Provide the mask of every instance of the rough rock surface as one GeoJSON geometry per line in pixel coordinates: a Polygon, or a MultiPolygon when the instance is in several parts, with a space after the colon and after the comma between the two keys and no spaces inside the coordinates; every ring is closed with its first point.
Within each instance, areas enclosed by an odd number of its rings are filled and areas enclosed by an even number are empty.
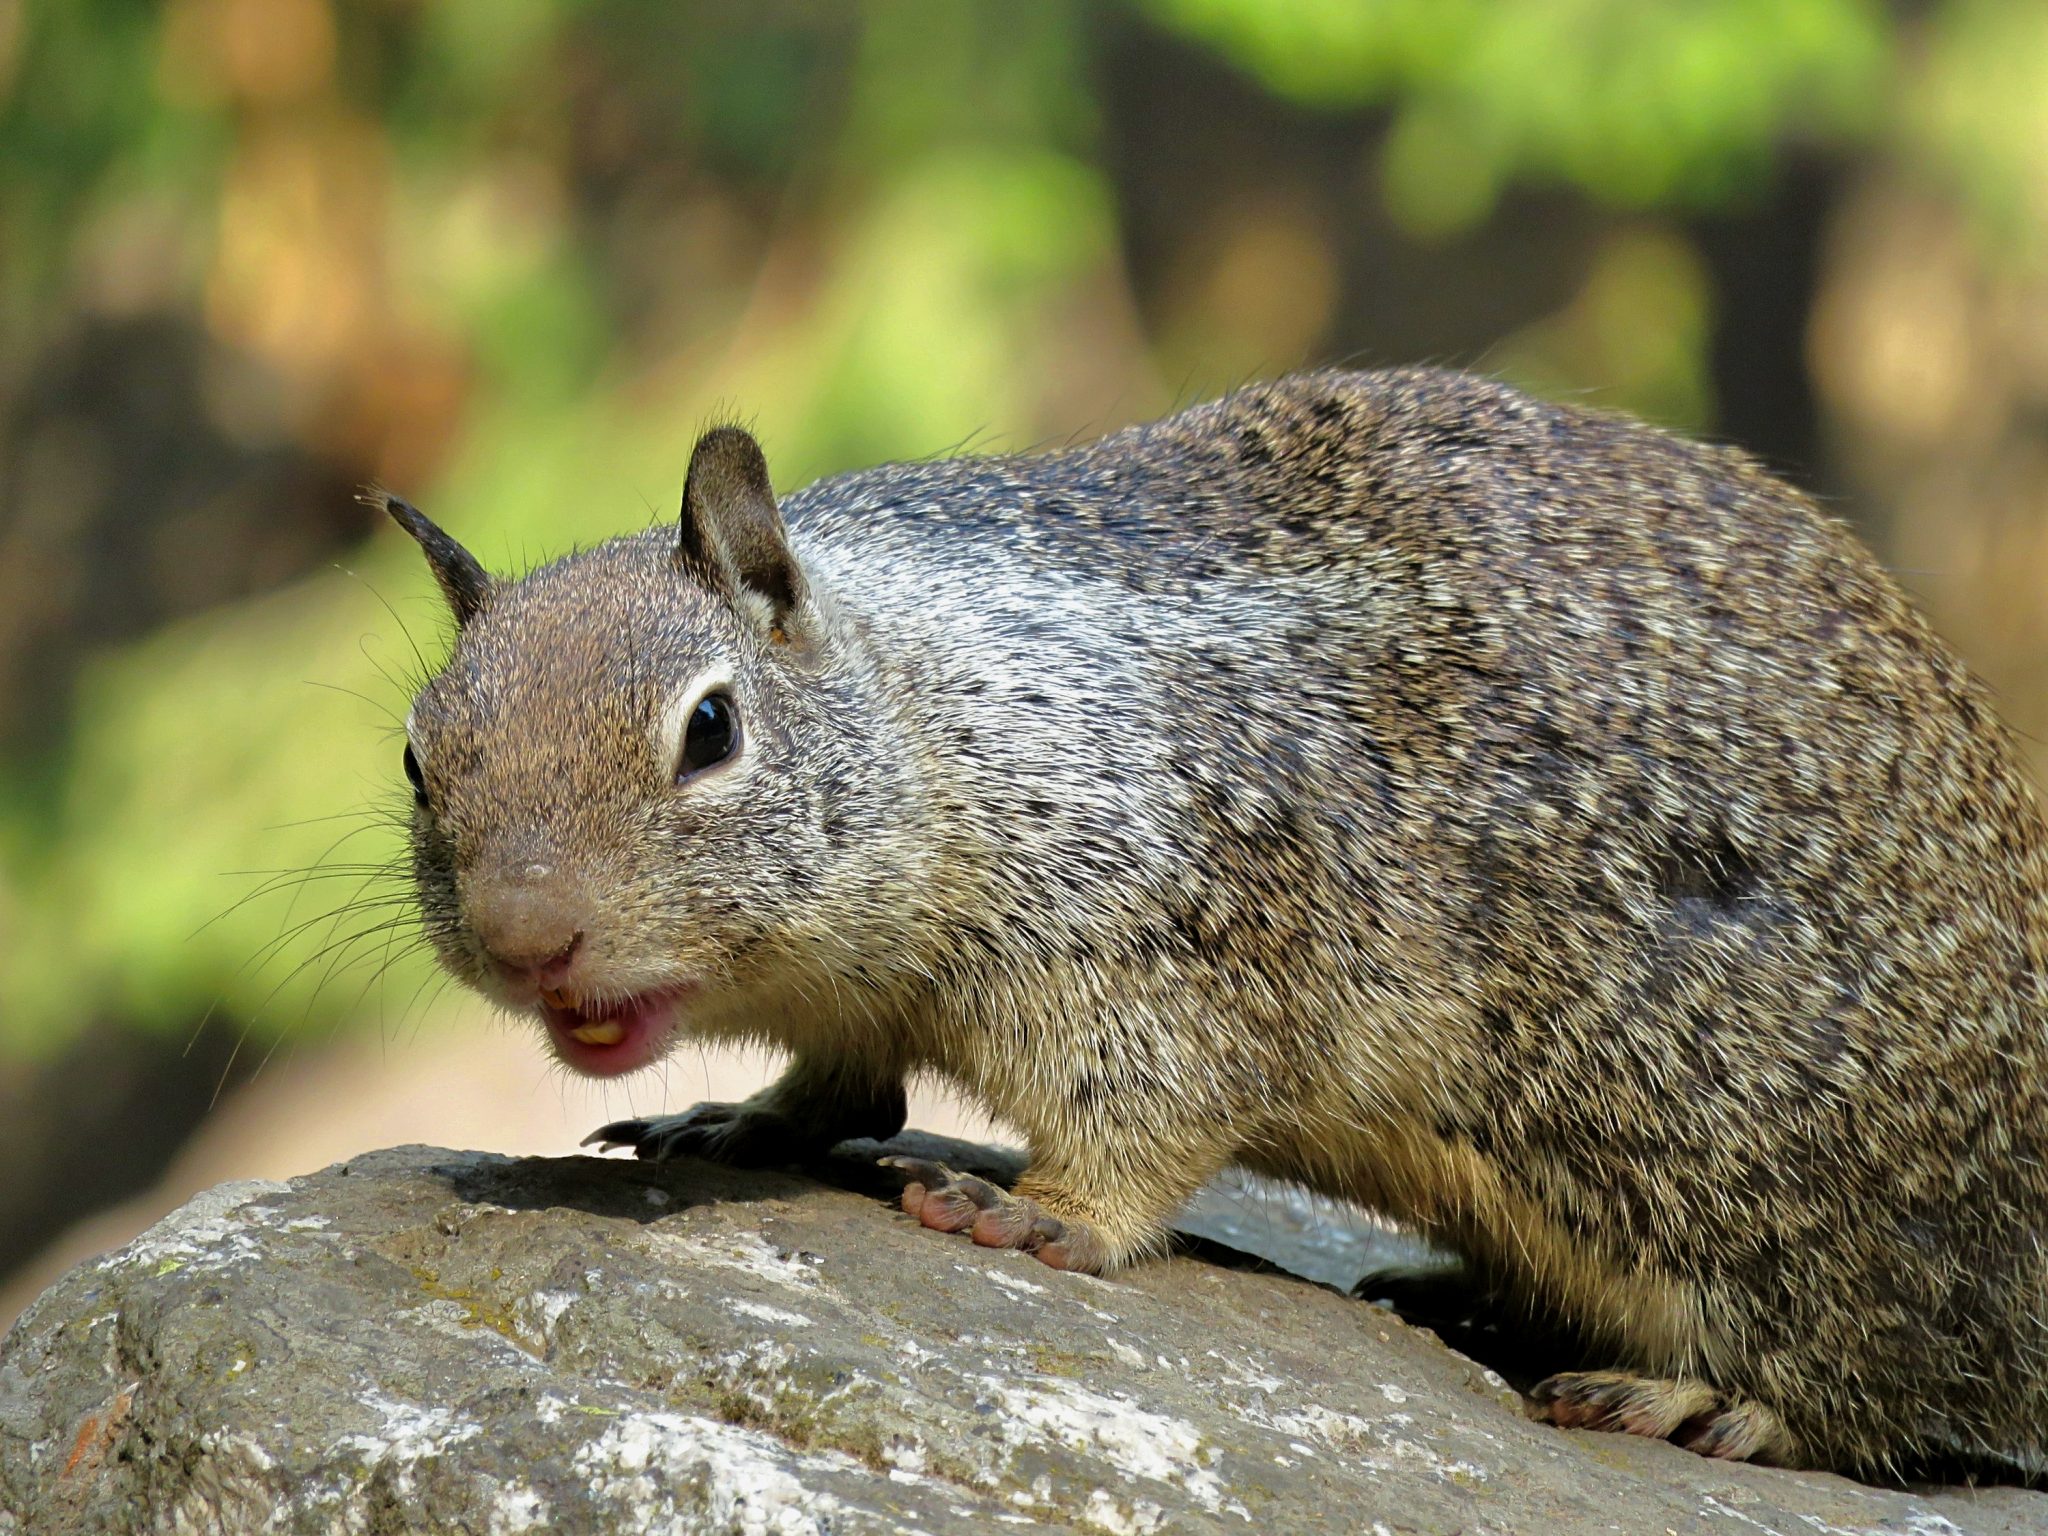
{"type": "MultiPolygon", "coordinates": [[[[1911,1533],[2048,1531],[2048,1496],[2015,1489],[1880,1491],[1835,1478],[1705,1462],[1668,1446],[1527,1423],[1501,1380],[1384,1311],[1285,1274],[1183,1256],[1106,1280],[1052,1273],[1030,1259],[926,1232],[877,1201],[871,1146],[834,1164],[856,1193],[805,1176],[585,1158],[528,1161],[415,1147],[380,1152],[287,1184],[234,1184],[207,1193],[116,1254],[77,1269],[42,1297],[0,1346],[0,1536],[117,1532],[969,1532],[1032,1531],[1911,1533]]],[[[1220,1201],[1193,1224],[1300,1259],[1301,1205],[1276,1198],[1257,1208],[1220,1201]]],[[[1326,1271],[1365,1261],[1342,1233],[1310,1254],[1326,1271]]],[[[897,1147],[932,1156],[932,1141],[908,1136],[897,1147]]]]}

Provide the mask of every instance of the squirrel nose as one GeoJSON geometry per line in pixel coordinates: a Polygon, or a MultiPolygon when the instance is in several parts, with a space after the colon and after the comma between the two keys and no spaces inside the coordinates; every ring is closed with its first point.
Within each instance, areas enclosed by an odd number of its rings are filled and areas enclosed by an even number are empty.
{"type": "Polygon", "coordinates": [[[508,978],[549,990],[559,987],[566,978],[586,936],[585,907],[570,892],[551,887],[554,882],[528,879],[485,879],[463,891],[464,914],[475,937],[508,978]]]}
{"type": "Polygon", "coordinates": [[[486,947],[500,967],[514,980],[531,980],[543,993],[557,990],[565,979],[584,938],[583,932],[579,929],[556,951],[538,958],[519,952],[509,953],[487,943],[486,947]]]}

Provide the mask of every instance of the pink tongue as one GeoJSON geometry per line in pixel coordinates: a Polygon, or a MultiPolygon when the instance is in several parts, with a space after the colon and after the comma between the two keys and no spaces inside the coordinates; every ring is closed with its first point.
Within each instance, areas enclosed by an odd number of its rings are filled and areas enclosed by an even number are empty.
{"type": "Polygon", "coordinates": [[[575,1070],[592,1076],[616,1076],[645,1066],[657,1054],[663,1031],[664,999],[637,997],[583,1012],[550,1010],[549,1025],[556,1038],[558,1054],[575,1070]],[[596,1038],[585,1037],[586,1030],[596,1038]]]}

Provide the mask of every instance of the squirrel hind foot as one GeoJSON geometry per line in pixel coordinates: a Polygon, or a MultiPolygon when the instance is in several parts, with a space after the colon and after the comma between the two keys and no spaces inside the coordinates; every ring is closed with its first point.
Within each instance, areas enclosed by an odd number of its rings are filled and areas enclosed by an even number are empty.
{"type": "Polygon", "coordinates": [[[1020,1249],[1053,1268],[1099,1273],[1109,1265],[1108,1246],[1096,1230],[1083,1222],[1056,1217],[1033,1200],[1006,1191],[982,1178],[955,1172],[941,1164],[911,1157],[888,1157],[882,1163],[903,1173],[909,1180],[900,1199],[901,1209],[928,1229],[948,1233],[966,1231],[979,1246],[1020,1249]]]}
{"type": "Polygon", "coordinates": [[[1736,1398],[1698,1380],[1651,1378],[1618,1371],[1565,1372],[1540,1381],[1529,1393],[1539,1417],[1558,1427],[1616,1431],[1667,1440],[1707,1457],[1796,1466],[1795,1441],[1776,1413],[1756,1401],[1736,1398]]]}

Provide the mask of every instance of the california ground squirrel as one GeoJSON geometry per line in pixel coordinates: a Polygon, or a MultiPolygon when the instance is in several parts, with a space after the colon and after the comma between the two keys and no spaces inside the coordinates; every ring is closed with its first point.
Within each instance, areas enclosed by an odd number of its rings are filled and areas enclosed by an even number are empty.
{"type": "Polygon", "coordinates": [[[750,1101],[598,1132],[647,1156],[770,1158],[901,1127],[908,1073],[941,1073],[1028,1135],[1032,1165],[1014,1193],[918,1164],[903,1204],[926,1225],[1093,1271],[1154,1251],[1175,1208],[1228,1163],[1360,1201],[1431,1233],[1505,1296],[1572,1323],[1621,1370],[1552,1377],[1535,1394],[1554,1421],[1668,1436],[1705,1453],[1882,1474],[1924,1455],[1979,1455],[2038,1466],[2048,1453],[2047,864],[2034,801],[1985,695],[1850,534],[1740,454],[1447,372],[1295,376],[1068,452],[888,466],[811,485],[778,512],[759,448],[730,426],[698,442],[680,519],[501,582],[408,505],[389,506],[424,546],[461,625],[452,657],[408,719],[416,871],[427,932],[452,971],[510,1009],[541,1016],[563,1061],[599,1076],[645,1066],[682,1038],[768,1042],[793,1056],[786,1076],[750,1101]]]}

